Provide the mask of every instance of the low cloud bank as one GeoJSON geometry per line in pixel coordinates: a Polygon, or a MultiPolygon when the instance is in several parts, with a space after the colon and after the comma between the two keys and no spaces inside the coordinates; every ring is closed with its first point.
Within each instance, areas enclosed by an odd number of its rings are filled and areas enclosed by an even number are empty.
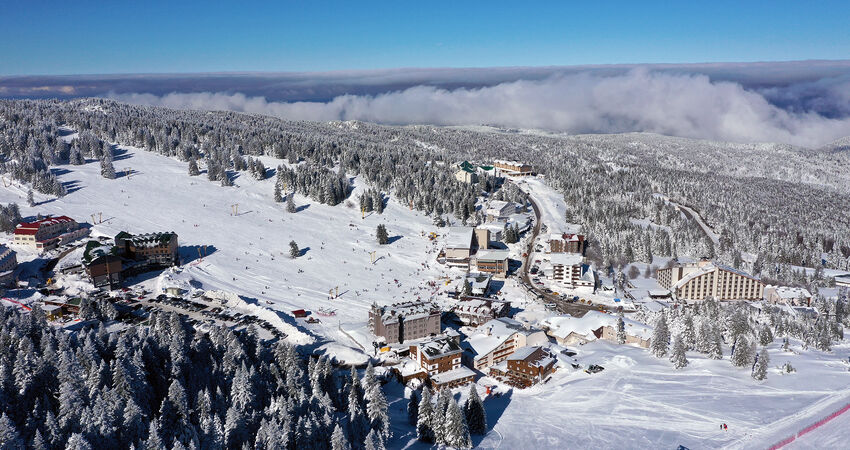
{"type": "Polygon", "coordinates": [[[238,93],[172,93],[161,96],[135,93],[109,94],[111,98],[131,103],[163,106],[182,109],[223,110],[265,114],[293,120],[358,120],[388,124],[472,125],[483,124],[506,127],[531,128],[574,133],[614,133],[638,131],[685,137],[741,142],[779,142],[815,148],[850,134],[850,97],[848,80],[833,82],[826,87],[819,81],[780,88],[746,89],[739,83],[727,81],[711,81],[707,75],[663,73],[644,69],[635,69],[621,75],[603,76],[586,73],[550,77],[542,80],[521,80],[476,88],[446,89],[423,85],[377,95],[340,95],[327,102],[269,102],[263,97],[251,97],[238,93]],[[837,93],[834,98],[824,98],[822,91],[827,88],[837,93]],[[798,110],[806,102],[810,103],[808,110],[798,110]],[[820,96],[806,95],[818,91],[820,96]]]}

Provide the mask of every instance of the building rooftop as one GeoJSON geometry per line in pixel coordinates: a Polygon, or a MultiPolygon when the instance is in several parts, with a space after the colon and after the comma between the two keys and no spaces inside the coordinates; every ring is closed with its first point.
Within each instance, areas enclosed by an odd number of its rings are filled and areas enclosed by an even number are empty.
{"type": "Polygon", "coordinates": [[[135,247],[155,247],[161,245],[165,245],[169,243],[173,237],[176,237],[176,233],[172,232],[158,232],[135,235],[122,231],[116,235],[116,239],[122,239],[130,241],[135,247]]]}
{"type": "Polygon", "coordinates": [[[466,249],[471,248],[472,239],[473,239],[474,227],[450,227],[446,239],[446,248],[455,248],[466,249]]]}
{"type": "Polygon", "coordinates": [[[387,323],[393,323],[398,321],[398,317],[403,317],[407,320],[430,316],[436,314],[440,314],[440,310],[435,304],[425,301],[420,302],[406,302],[383,306],[378,306],[374,303],[372,308],[377,308],[380,313],[382,318],[382,322],[387,323]]]}
{"type": "Polygon", "coordinates": [[[430,358],[435,358],[455,353],[459,353],[462,351],[456,340],[454,338],[445,336],[437,336],[416,344],[420,351],[430,358]]]}
{"type": "Polygon", "coordinates": [[[533,332],[527,329],[519,322],[513,319],[507,318],[498,318],[489,321],[474,329],[474,332],[470,334],[464,342],[464,347],[472,351],[477,359],[486,355],[492,351],[513,335],[517,333],[521,333],[527,336],[533,332]]]}
{"type": "Polygon", "coordinates": [[[560,265],[569,266],[582,265],[584,258],[581,254],[571,253],[555,253],[550,255],[550,263],[553,265],[560,265]]]}
{"type": "Polygon", "coordinates": [[[74,219],[63,215],[64,216],[50,217],[31,222],[21,222],[15,230],[15,234],[34,235],[41,226],[46,226],[64,223],[75,223],[74,219]]]}
{"type": "Polygon", "coordinates": [[[813,296],[808,290],[804,288],[783,286],[770,286],[774,288],[775,292],[780,298],[784,299],[788,299],[809,298],[813,296]]]}
{"type": "MultiPolygon", "coordinates": [[[[616,329],[618,318],[619,317],[593,310],[587,312],[584,316],[580,318],[569,315],[561,315],[548,318],[543,321],[543,324],[549,328],[549,334],[561,338],[565,338],[574,332],[579,335],[584,336],[590,339],[596,339],[592,332],[602,327],[607,326],[611,326],[616,329]]],[[[649,339],[652,334],[652,328],[642,323],[632,320],[628,318],[624,318],[625,328],[628,335],[636,336],[645,339],[649,339]]]]}
{"type": "Polygon", "coordinates": [[[475,372],[468,368],[463,366],[461,367],[441,373],[436,374],[431,376],[430,378],[433,383],[440,385],[472,376],[473,377],[475,376],[475,372]]]}
{"type": "Polygon", "coordinates": [[[509,250],[491,249],[487,249],[485,250],[480,250],[476,253],[475,258],[480,261],[502,261],[509,258],[509,250]]]}

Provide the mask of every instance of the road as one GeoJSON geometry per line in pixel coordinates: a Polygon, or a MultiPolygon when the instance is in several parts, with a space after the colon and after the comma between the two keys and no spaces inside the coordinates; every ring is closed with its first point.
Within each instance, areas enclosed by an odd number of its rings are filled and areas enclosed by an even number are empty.
{"type": "Polygon", "coordinates": [[[596,307],[574,303],[570,303],[557,296],[547,293],[532,283],[528,272],[531,265],[535,242],[540,232],[542,224],[541,219],[541,215],[539,207],[530,195],[528,200],[531,202],[536,218],[532,236],[530,237],[528,246],[526,249],[526,255],[521,268],[520,278],[528,290],[542,298],[545,303],[554,303],[558,312],[570,314],[575,317],[582,317],[590,310],[597,310],[596,307]]]}

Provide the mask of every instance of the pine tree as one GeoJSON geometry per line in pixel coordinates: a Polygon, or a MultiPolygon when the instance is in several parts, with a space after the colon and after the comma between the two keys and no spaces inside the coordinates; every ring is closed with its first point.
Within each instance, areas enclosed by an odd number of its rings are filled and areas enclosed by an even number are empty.
{"type": "Polygon", "coordinates": [[[422,441],[428,443],[435,443],[435,435],[432,424],[433,424],[434,406],[431,401],[431,391],[427,386],[422,389],[422,397],[419,403],[419,408],[417,422],[417,438],[422,441]]]}
{"type": "Polygon", "coordinates": [[[373,429],[368,434],[365,440],[365,450],[386,450],[384,445],[384,441],[380,433],[373,429]]]}
{"type": "Polygon", "coordinates": [[[387,244],[389,239],[387,231],[385,225],[381,224],[380,223],[377,227],[376,235],[378,243],[381,245],[387,244]]]}
{"type": "Polygon", "coordinates": [[[767,376],[767,372],[769,361],[769,356],[766,347],[763,347],[761,351],[758,355],[756,364],[754,369],[752,373],[752,377],[757,380],[764,380],[767,376]]]}
{"type": "Polygon", "coordinates": [[[413,391],[408,401],[407,410],[408,416],[408,420],[409,424],[414,426],[417,424],[419,411],[419,395],[414,391],[413,391]]]}
{"type": "Polygon", "coordinates": [[[111,149],[110,151],[105,152],[101,160],[101,174],[104,178],[111,179],[116,179],[116,173],[113,164],[113,159],[111,149]]]}
{"type": "Polygon", "coordinates": [[[472,287],[470,282],[469,279],[465,278],[464,277],[464,281],[461,294],[463,296],[471,296],[472,294],[472,287]]]}
{"type": "Polygon", "coordinates": [[[656,323],[651,339],[650,345],[652,354],[659,358],[663,357],[667,354],[669,343],[669,333],[666,316],[662,313],[656,323]]]}
{"type": "Polygon", "coordinates": [[[378,433],[385,439],[391,436],[389,425],[388,406],[386,398],[383,393],[379,383],[375,383],[367,393],[367,413],[370,423],[370,427],[378,433]]]}
{"type": "Polygon", "coordinates": [[[686,367],[689,363],[686,357],[686,350],[685,345],[683,339],[681,335],[677,335],[674,339],[670,360],[673,364],[674,368],[679,369],[686,367]]]}
{"type": "Polygon", "coordinates": [[[66,445],[65,450],[92,450],[92,447],[89,443],[83,436],[84,435],[77,433],[73,433],[69,438],[66,445]]]}
{"type": "Polygon", "coordinates": [[[351,447],[345,435],[338,422],[335,426],[333,433],[331,437],[331,450],[351,450],[351,447]]]}
{"type": "Polygon", "coordinates": [[[464,416],[461,412],[457,403],[451,398],[448,403],[444,425],[443,438],[443,443],[448,446],[460,449],[467,449],[472,448],[470,433],[464,416]]]}
{"type": "Polygon", "coordinates": [[[290,257],[293,259],[297,258],[300,256],[301,252],[298,245],[297,244],[294,240],[292,240],[289,245],[290,245],[290,257]]]}
{"type": "Polygon", "coordinates": [[[620,344],[625,344],[627,339],[625,328],[624,318],[622,310],[618,313],[617,328],[617,342],[620,344]]]}
{"type": "Polygon", "coordinates": [[[199,168],[197,162],[195,158],[191,158],[189,162],[188,169],[188,175],[191,176],[196,176],[200,174],[199,168]]]}
{"type": "Polygon", "coordinates": [[[30,207],[34,207],[35,205],[35,201],[33,191],[31,188],[28,192],[27,197],[28,206],[30,207]]]}
{"type": "Polygon", "coordinates": [[[487,426],[486,412],[482,401],[477,391],[475,384],[472,384],[466,401],[464,405],[464,414],[470,433],[480,435],[486,434],[487,426]]]}
{"type": "Polygon", "coordinates": [[[760,346],[766,346],[773,342],[774,338],[772,333],[767,325],[760,326],[758,337],[760,346]]]}
{"type": "Polygon", "coordinates": [[[734,346],[733,352],[731,358],[731,363],[737,367],[747,367],[751,365],[754,357],[752,349],[746,337],[744,336],[740,336],[734,346]]]}
{"type": "Polygon", "coordinates": [[[685,316],[682,323],[683,323],[682,335],[681,336],[686,350],[693,350],[696,345],[696,336],[694,328],[694,324],[693,319],[689,311],[685,316]]]}
{"type": "Polygon", "coordinates": [[[0,417],[0,449],[19,450],[23,450],[25,447],[23,442],[12,420],[4,413],[0,417]]]}
{"type": "Polygon", "coordinates": [[[298,211],[294,202],[294,194],[290,194],[287,196],[286,207],[286,211],[289,213],[294,213],[298,211]]]}

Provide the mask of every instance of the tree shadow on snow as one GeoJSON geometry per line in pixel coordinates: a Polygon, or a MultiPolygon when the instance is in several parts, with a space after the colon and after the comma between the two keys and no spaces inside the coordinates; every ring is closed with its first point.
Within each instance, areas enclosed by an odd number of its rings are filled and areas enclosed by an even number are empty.
{"type": "Polygon", "coordinates": [[[302,256],[306,255],[307,253],[311,248],[309,247],[305,247],[300,249],[299,257],[302,256]]]}
{"type": "Polygon", "coordinates": [[[70,173],[71,173],[71,171],[67,169],[63,168],[55,168],[55,167],[50,169],[50,171],[53,175],[58,176],[64,175],[70,173]]]}
{"type": "Polygon", "coordinates": [[[305,205],[297,206],[296,208],[296,212],[300,212],[305,210],[309,208],[310,206],[310,204],[303,204],[305,205]]]}
{"type": "Polygon", "coordinates": [[[402,237],[401,235],[397,235],[395,236],[389,237],[387,241],[387,244],[392,244],[397,241],[403,238],[402,237]]]}
{"type": "Polygon", "coordinates": [[[79,180],[72,180],[70,181],[62,182],[62,185],[65,189],[67,194],[69,194],[77,191],[81,189],[82,189],[82,187],[79,180]]]}
{"type": "Polygon", "coordinates": [[[217,248],[213,245],[192,245],[190,246],[179,246],[178,251],[179,257],[183,265],[191,263],[195,261],[209,256],[217,251],[217,248]]]}
{"type": "Polygon", "coordinates": [[[483,402],[486,412],[488,430],[488,434],[482,436],[474,435],[472,437],[473,446],[479,446],[484,439],[486,439],[505,411],[511,400],[513,389],[510,389],[509,391],[498,396],[492,394],[483,399],[483,402]]]}
{"type": "Polygon", "coordinates": [[[134,155],[125,149],[114,148],[112,152],[113,156],[113,161],[119,161],[128,159],[132,157],[134,155]]]}

